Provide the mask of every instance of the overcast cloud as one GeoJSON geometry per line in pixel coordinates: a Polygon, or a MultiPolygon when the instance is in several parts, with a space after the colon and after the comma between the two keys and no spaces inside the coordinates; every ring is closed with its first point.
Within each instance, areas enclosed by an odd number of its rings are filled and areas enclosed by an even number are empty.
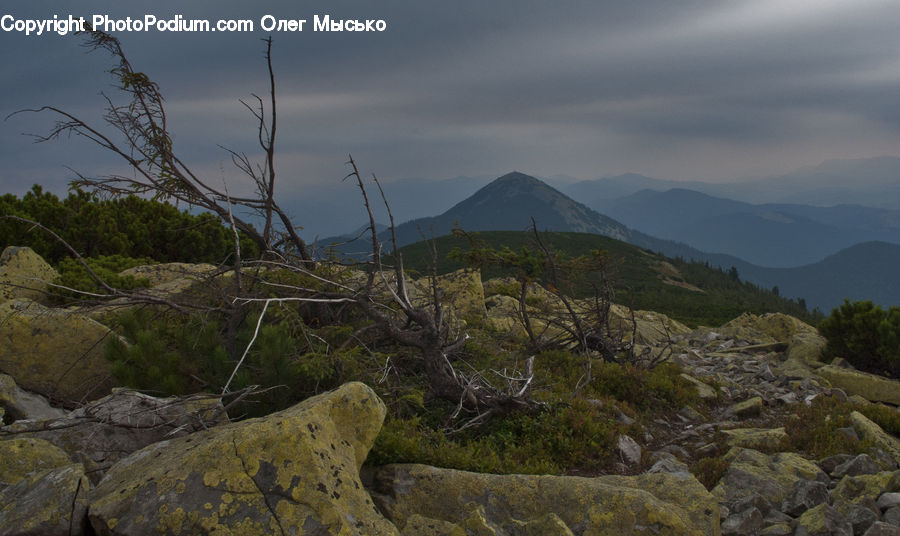
{"type": "MultiPolygon", "coordinates": [[[[900,154],[900,6],[888,0],[642,1],[333,1],[323,2],[221,0],[200,2],[61,2],[4,2],[0,15],[30,18],[105,13],[115,18],[153,14],[160,18],[254,19],[255,33],[117,33],[133,64],[160,84],[166,96],[177,148],[204,174],[237,176],[219,145],[254,153],[255,124],[237,100],[267,91],[259,21],[263,15],[311,19],[315,13],[337,18],[383,18],[389,25],[384,33],[274,32],[274,57],[279,99],[279,167],[282,188],[295,191],[342,178],[347,153],[352,153],[364,169],[388,180],[410,177],[497,176],[514,169],[537,175],[564,174],[584,179],[630,172],[675,179],[727,180],[780,173],[830,159],[900,154]]],[[[99,122],[103,103],[98,91],[112,91],[108,56],[79,47],[79,38],[0,32],[0,116],[22,108],[51,104],[99,122]]],[[[52,123],[51,116],[24,114],[0,123],[1,190],[21,193],[34,182],[60,186],[74,175],[65,166],[93,176],[119,169],[120,163],[80,139],[33,145],[21,132],[44,132],[52,123]]]]}

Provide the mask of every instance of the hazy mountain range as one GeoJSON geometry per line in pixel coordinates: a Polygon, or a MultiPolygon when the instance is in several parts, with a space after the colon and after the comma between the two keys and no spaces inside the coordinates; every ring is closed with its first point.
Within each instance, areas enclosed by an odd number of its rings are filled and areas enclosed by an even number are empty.
{"type": "MultiPolygon", "coordinates": [[[[827,208],[789,205],[756,205],[717,198],[682,189],[666,192],[640,192],[608,205],[609,211],[627,219],[642,220],[645,228],[654,227],[664,239],[635,229],[574,200],[536,178],[514,171],[497,179],[437,216],[416,219],[397,225],[396,232],[399,247],[415,242],[425,237],[447,235],[456,225],[469,231],[490,230],[527,230],[533,217],[540,230],[583,232],[604,235],[671,256],[702,261],[725,268],[736,267],[743,278],[766,288],[778,286],[782,295],[805,299],[810,308],[817,307],[826,310],[839,304],[843,298],[868,299],[887,305],[900,303],[900,278],[895,277],[900,261],[900,245],[872,240],[885,235],[896,242],[898,211],[852,206],[827,208]],[[748,251],[780,250],[796,259],[820,256],[800,267],[763,267],[731,254],[728,250],[704,251],[687,243],[676,231],[680,227],[693,230],[714,228],[709,241],[720,240],[722,244],[739,243],[748,251]],[[850,248],[840,252],[836,236],[850,248]],[[816,241],[816,246],[803,242],[816,241]]],[[[342,251],[358,256],[370,253],[371,243],[364,237],[341,247],[342,251]]],[[[356,238],[357,232],[321,240],[322,245],[356,238]]],[[[383,230],[379,237],[386,245],[390,244],[390,234],[383,230]]]]}
{"type": "Polygon", "coordinates": [[[595,202],[592,207],[632,228],[656,237],[682,242],[703,251],[730,254],[757,265],[773,267],[795,267],[816,262],[843,249],[863,242],[878,241],[900,244],[900,211],[851,205],[824,207],[790,204],[752,204],[711,196],[687,189],[673,189],[663,192],[644,190],[622,198],[595,202]]]}

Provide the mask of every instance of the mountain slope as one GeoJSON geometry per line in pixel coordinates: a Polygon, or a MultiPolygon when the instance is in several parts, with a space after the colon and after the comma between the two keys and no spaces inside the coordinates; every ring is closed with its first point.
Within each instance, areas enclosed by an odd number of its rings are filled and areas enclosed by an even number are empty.
{"type": "MultiPolygon", "coordinates": [[[[593,233],[628,241],[633,233],[626,226],[575,201],[536,178],[517,172],[512,172],[497,179],[438,216],[412,220],[397,226],[396,231],[399,246],[419,241],[424,237],[448,235],[457,226],[469,231],[496,230],[526,230],[534,218],[539,230],[563,231],[593,233]]],[[[380,233],[381,240],[389,244],[390,233],[380,233]]],[[[334,239],[324,239],[322,244],[330,243],[334,239]]]]}
{"type": "Polygon", "coordinates": [[[594,207],[634,229],[665,239],[680,241],[702,250],[733,255],[762,266],[786,267],[810,264],[855,244],[870,241],[883,241],[900,244],[900,211],[845,205],[830,207],[784,204],[770,204],[756,205],[712,196],[686,189],[672,189],[664,192],[644,190],[620,199],[597,202],[594,207]]]}
{"type": "MultiPolygon", "coordinates": [[[[637,309],[646,309],[664,313],[690,325],[718,325],[744,312],[760,313],[781,312],[812,320],[805,310],[797,303],[731,277],[723,271],[702,264],[675,260],[611,238],[594,234],[552,232],[541,235],[544,243],[555,250],[574,257],[600,248],[607,253],[617,301],[631,304],[637,309]]],[[[535,248],[531,233],[507,231],[487,231],[478,234],[478,238],[494,248],[508,247],[516,252],[525,247],[535,248]]],[[[463,263],[446,255],[455,248],[468,249],[470,243],[463,237],[444,236],[435,240],[435,246],[440,253],[437,268],[441,274],[464,267],[463,263]]],[[[401,248],[407,268],[427,273],[431,260],[430,245],[420,242],[401,248]]],[[[600,284],[594,274],[587,274],[585,284],[571,290],[575,295],[592,296],[592,284],[600,284]]],[[[498,268],[490,268],[482,274],[484,279],[508,275],[498,268]]]]}

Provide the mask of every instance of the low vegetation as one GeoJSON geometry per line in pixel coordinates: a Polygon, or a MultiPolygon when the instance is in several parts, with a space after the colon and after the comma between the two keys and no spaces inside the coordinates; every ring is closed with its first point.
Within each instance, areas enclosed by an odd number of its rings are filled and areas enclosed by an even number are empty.
{"type": "MultiPolygon", "coordinates": [[[[611,259],[603,276],[612,281],[615,301],[641,309],[661,312],[692,327],[720,325],[745,312],[760,314],[767,312],[783,312],[814,324],[820,319],[808,311],[801,302],[782,297],[770,290],[760,288],[720,269],[712,268],[707,264],[668,258],[604,236],[581,233],[546,232],[541,234],[549,247],[573,258],[599,249],[611,259]]],[[[437,251],[446,253],[438,258],[437,268],[439,273],[451,272],[467,265],[463,257],[446,255],[455,250],[467,250],[470,246],[468,239],[462,236],[437,237],[433,244],[437,251]]],[[[509,231],[478,232],[478,238],[490,247],[518,252],[533,245],[533,239],[528,233],[509,231]]],[[[401,249],[408,267],[426,274],[432,258],[430,244],[421,242],[401,249]]],[[[573,289],[576,296],[590,296],[599,281],[589,276],[573,289]]],[[[503,276],[514,277],[516,268],[494,266],[484,269],[484,279],[503,276]]]]}
{"type": "Polygon", "coordinates": [[[851,302],[846,299],[844,304],[832,310],[831,314],[820,323],[819,330],[829,341],[825,351],[826,357],[844,357],[856,368],[894,378],[900,378],[900,307],[891,307],[885,310],[869,301],[861,301],[851,302]]]}

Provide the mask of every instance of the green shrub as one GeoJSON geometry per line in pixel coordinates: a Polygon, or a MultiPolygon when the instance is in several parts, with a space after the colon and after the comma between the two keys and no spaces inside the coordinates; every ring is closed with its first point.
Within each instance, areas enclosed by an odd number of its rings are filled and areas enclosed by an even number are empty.
{"type": "Polygon", "coordinates": [[[729,467],[729,463],[721,457],[709,457],[702,458],[690,466],[689,471],[696,477],[699,482],[705,486],[707,490],[712,490],[723,476],[729,467]]]}
{"type": "Polygon", "coordinates": [[[845,300],[844,304],[832,310],[831,315],[821,322],[818,330],[829,340],[825,350],[826,357],[843,357],[859,369],[900,379],[900,307],[892,307],[886,311],[869,301],[852,302],[845,300]]]}
{"type": "MultiPolygon", "coordinates": [[[[253,335],[259,314],[249,315],[239,327],[233,341],[229,344],[223,320],[197,315],[181,315],[163,314],[150,309],[143,309],[120,315],[118,330],[126,342],[116,338],[109,338],[104,355],[112,364],[112,373],[119,384],[163,395],[181,395],[200,391],[221,392],[253,335]]],[[[324,328],[321,335],[300,338],[303,330],[309,330],[296,315],[285,309],[270,308],[255,341],[228,388],[232,392],[255,384],[267,390],[236,410],[232,416],[252,415],[257,416],[283,409],[308,397],[331,389],[350,379],[363,377],[364,362],[355,348],[334,352],[326,340],[330,334],[324,328]]]]}
{"type": "Polygon", "coordinates": [[[839,429],[851,426],[849,415],[853,408],[848,404],[841,402],[833,397],[817,396],[810,405],[798,404],[796,413],[797,419],[790,425],[786,427],[788,437],[782,449],[803,452],[813,458],[818,459],[841,453],[861,453],[865,451],[866,445],[842,433],[839,429]]]}
{"type": "MultiPolygon", "coordinates": [[[[154,264],[153,260],[149,258],[132,258],[119,255],[110,255],[84,259],[86,263],[99,278],[112,287],[122,290],[127,290],[149,286],[149,281],[144,278],[135,278],[131,276],[119,276],[119,272],[136,266],[154,264]]],[[[83,293],[107,293],[93,278],[80,262],[73,258],[65,257],[55,266],[60,275],[54,283],[73,290],[51,288],[52,293],[64,299],[88,299],[92,297],[83,293]]]]}
{"type": "Polygon", "coordinates": [[[390,463],[423,463],[435,466],[490,473],[556,474],[568,472],[596,470],[609,462],[613,456],[616,438],[622,427],[608,408],[579,398],[568,404],[556,404],[534,414],[516,413],[491,420],[484,426],[448,435],[422,417],[400,418],[389,418],[378,437],[367,462],[374,465],[390,463]]]}

